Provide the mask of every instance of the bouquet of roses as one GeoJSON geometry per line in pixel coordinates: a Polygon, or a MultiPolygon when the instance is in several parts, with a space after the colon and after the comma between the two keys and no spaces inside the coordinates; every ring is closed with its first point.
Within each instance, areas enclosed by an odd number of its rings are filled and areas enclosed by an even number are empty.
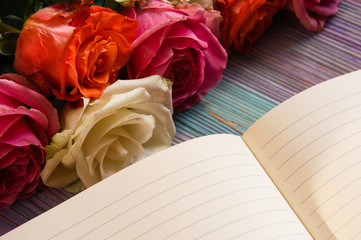
{"type": "Polygon", "coordinates": [[[51,187],[65,188],[71,191],[79,191],[91,186],[127,166],[155,152],[170,146],[175,130],[171,113],[180,112],[192,107],[220,81],[227,62],[227,55],[233,51],[244,52],[250,50],[254,42],[261,37],[279,9],[286,8],[294,11],[304,26],[313,31],[320,31],[327,16],[335,13],[340,0],[287,0],[217,0],[210,2],[203,0],[178,1],[154,0],[108,0],[102,1],[82,0],[54,1],[29,0],[29,5],[25,12],[25,21],[19,30],[6,22],[19,17],[1,15],[0,28],[0,54],[13,55],[13,70],[0,76],[0,208],[8,207],[17,199],[27,197],[34,193],[39,185],[44,184],[51,187]]]}

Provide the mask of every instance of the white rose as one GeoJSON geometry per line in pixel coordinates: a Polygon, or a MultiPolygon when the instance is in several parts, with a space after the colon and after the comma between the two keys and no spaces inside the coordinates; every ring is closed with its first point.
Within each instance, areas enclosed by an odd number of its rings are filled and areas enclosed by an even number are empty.
{"type": "Polygon", "coordinates": [[[72,110],[69,106],[65,107],[61,117],[62,126],[64,130],[54,136],[50,145],[46,147],[47,153],[47,162],[41,174],[42,180],[47,186],[67,189],[71,191],[79,191],[92,185],[111,175],[129,165],[147,156],[170,146],[175,133],[175,129],[172,117],[170,85],[168,81],[159,76],[153,76],[142,79],[134,80],[119,80],[107,88],[99,99],[92,101],[84,97],[84,107],[72,110]]]}

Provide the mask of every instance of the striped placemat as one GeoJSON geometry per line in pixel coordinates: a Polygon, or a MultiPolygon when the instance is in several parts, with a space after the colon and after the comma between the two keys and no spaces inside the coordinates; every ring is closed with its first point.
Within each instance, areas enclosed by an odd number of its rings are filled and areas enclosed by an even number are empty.
{"type": "Polygon", "coordinates": [[[319,33],[312,33],[303,28],[293,14],[287,11],[280,12],[275,18],[271,26],[254,46],[253,50],[246,54],[233,53],[229,58],[227,68],[224,72],[222,81],[204,97],[200,103],[191,109],[174,117],[177,128],[177,134],[174,142],[176,143],[202,135],[217,133],[228,133],[241,134],[254,122],[265,113],[281,102],[301,91],[313,85],[323,81],[361,68],[361,2],[357,0],[345,0],[340,5],[337,15],[329,18],[323,31],[319,33]]]}
{"type": "MultiPolygon", "coordinates": [[[[254,46],[253,50],[246,54],[233,53],[229,57],[227,68],[224,72],[222,81],[204,97],[200,103],[185,112],[174,115],[177,132],[172,144],[175,144],[196,137],[217,133],[226,133],[241,134],[261,116],[281,102],[301,91],[315,84],[342,74],[361,69],[361,0],[343,0],[339,7],[339,11],[336,16],[329,18],[323,31],[319,33],[312,33],[304,29],[292,13],[282,10],[275,18],[271,26],[254,46]]],[[[63,190],[45,188],[32,197],[15,203],[11,208],[0,210],[0,235],[57,205],[74,195],[63,190]]]]}

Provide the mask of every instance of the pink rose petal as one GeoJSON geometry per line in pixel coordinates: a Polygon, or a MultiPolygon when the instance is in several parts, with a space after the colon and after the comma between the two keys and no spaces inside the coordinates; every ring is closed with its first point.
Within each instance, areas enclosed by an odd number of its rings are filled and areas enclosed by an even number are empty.
{"type": "Polygon", "coordinates": [[[10,96],[24,103],[28,106],[32,108],[38,109],[39,111],[43,112],[49,121],[48,126],[46,131],[48,135],[49,141],[53,135],[57,132],[59,128],[59,124],[56,110],[44,96],[34,90],[30,89],[11,81],[0,79],[0,86],[1,92],[10,96]]]}
{"type": "Polygon", "coordinates": [[[40,180],[40,172],[45,161],[46,152],[44,146],[48,144],[50,139],[59,127],[56,110],[48,100],[36,90],[37,89],[24,78],[16,74],[8,74],[0,76],[0,169],[1,173],[0,184],[0,208],[4,208],[10,206],[15,200],[29,196],[35,192],[40,180]]]}
{"type": "Polygon", "coordinates": [[[0,141],[3,143],[16,146],[21,146],[36,145],[41,146],[41,143],[30,127],[24,118],[19,118],[15,124],[9,127],[7,131],[0,137],[0,141]]]}
{"type": "Polygon", "coordinates": [[[154,0],[149,1],[149,8],[138,9],[136,12],[131,10],[125,10],[124,13],[135,18],[140,23],[136,38],[132,45],[133,51],[127,66],[128,74],[130,78],[146,77],[151,75],[158,74],[173,81],[173,105],[176,113],[193,105],[213,87],[218,83],[221,78],[222,72],[226,65],[227,53],[221,45],[218,39],[207,26],[208,23],[213,28],[218,21],[211,21],[206,17],[215,17],[217,13],[213,11],[211,15],[206,15],[205,10],[197,4],[193,5],[188,5],[181,9],[175,9],[170,5],[160,1],[154,0]]]}
{"type": "Polygon", "coordinates": [[[137,60],[130,59],[130,64],[128,64],[129,72],[132,73],[138,73],[134,75],[130,74],[130,78],[140,78],[143,76],[139,73],[142,72],[152,60],[152,59],[157,53],[159,48],[163,42],[165,37],[170,29],[168,28],[163,28],[165,29],[161,29],[150,36],[147,42],[142,43],[141,40],[145,39],[146,36],[142,36],[134,41],[132,45],[131,45],[133,49],[133,55],[142,55],[142,58],[136,59],[137,60]]]}
{"type": "Polygon", "coordinates": [[[8,73],[9,74],[4,74],[0,76],[0,79],[9,80],[10,80],[20,85],[24,86],[37,92],[39,92],[39,89],[34,84],[29,81],[24,77],[18,74],[14,74],[8,73]]]}
{"type": "Polygon", "coordinates": [[[319,31],[323,28],[328,16],[335,15],[338,9],[338,5],[340,4],[341,0],[323,0],[319,1],[313,0],[287,0],[285,7],[290,10],[294,11],[301,24],[307,29],[315,32],[319,31]]]}

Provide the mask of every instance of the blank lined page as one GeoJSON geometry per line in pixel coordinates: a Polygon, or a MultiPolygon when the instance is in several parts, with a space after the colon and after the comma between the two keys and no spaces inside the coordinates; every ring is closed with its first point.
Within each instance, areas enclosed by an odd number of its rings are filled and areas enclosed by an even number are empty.
{"type": "Polygon", "coordinates": [[[317,240],[338,239],[361,239],[361,83],[361,71],[356,71],[319,84],[299,94],[285,102],[267,114],[252,126],[244,135],[245,140],[296,212],[313,235],[317,240]]]}
{"type": "Polygon", "coordinates": [[[213,135],[189,141],[175,146],[141,161],[106,179],[62,204],[41,215],[4,236],[4,239],[22,239],[30,235],[35,239],[148,239],[284,239],[303,240],[312,238],[259,164],[245,145],[240,137],[229,135],[213,135]]]}

